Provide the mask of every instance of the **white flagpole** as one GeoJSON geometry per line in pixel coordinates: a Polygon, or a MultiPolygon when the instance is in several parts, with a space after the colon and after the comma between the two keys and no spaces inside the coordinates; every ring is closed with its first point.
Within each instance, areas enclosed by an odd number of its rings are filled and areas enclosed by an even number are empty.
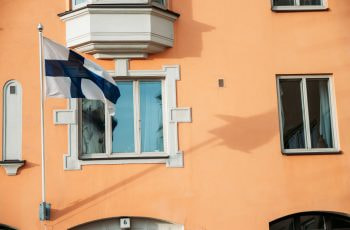
{"type": "Polygon", "coordinates": [[[43,25],[39,24],[37,28],[39,33],[39,57],[40,63],[40,88],[41,106],[41,110],[40,108],[41,114],[41,156],[42,162],[41,166],[42,192],[42,202],[40,205],[40,220],[48,220],[50,216],[50,204],[46,204],[46,193],[45,172],[45,143],[44,122],[44,75],[43,54],[43,34],[42,36],[43,29],[43,25]]]}

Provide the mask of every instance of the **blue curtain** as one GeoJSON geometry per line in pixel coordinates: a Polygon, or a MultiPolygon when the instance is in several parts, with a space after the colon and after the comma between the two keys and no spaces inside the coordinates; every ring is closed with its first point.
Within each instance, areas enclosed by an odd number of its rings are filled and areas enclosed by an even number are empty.
{"type": "Polygon", "coordinates": [[[141,152],[164,152],[163,129],[162,101],[161,81],[140,81],[140,107],[141,129],[141,152]]]}
{"type": "Polygon", "coordinates": [[[115,115],[112,119],[112,152],[117,153],[126,153],[135,152],[134,135],[134,111],[133,104],[134,106],[133,97],[133,81],[117,82],[121,95],[117,102],[115,110],[116,111],[115,115]]]}

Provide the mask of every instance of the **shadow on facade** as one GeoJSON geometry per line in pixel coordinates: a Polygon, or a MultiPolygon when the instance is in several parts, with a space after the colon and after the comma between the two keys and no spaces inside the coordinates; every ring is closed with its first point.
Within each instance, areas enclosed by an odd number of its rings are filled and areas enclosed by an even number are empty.
{"type": "Polygon", "coordinates": [[[247,117],[243,117],[227,115],[217,115],[217,117],[225,121],[227,123],[225,125],[214,129],[209,132],[216,136],[214,137],[219,141],[218,145],[224,145],[229,148],[236,150],[242,151],[247,153],[251,153],[255,149],[269,142],[276,134],[276,130],[278,130],[278,120],[275,111],[269,111],[269,112],[247,117]]]}
{"type": "MultiPolygon", "coordinates": [[[[181,7],[182,11],[177,12],[176,7],[170,7],[175,11],[181,15],[174,24],[174,43],[173,48],[168,49],[160,54],[154,55],[150,55],[149,60],[161,58],[176,58],[193,57],[197,57],[201,56],[202,46],[203,48],[203,42],[202,35],[203,33],[211,31],[215,29],[215,27],[193,20],[193,15],[192,0],[177,0],[176,3],[181,7]]],[[[174,5],[174,3],[171,4],[174,5]]]]}
{"type": "Polygon", "coordinates": [[[19,168],[18,171],[17,175],[20,175],[22,172],[24,170],[39,166],[41,165],[32,162],[26,161],[23,167],[19,168]]]}

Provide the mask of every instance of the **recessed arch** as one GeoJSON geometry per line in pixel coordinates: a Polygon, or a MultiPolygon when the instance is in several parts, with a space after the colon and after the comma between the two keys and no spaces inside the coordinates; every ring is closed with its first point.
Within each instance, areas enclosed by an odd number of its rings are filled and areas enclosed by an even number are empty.
{"type": "Polygon", "coordinates": [[[121,218],[130,218],[130,226],[129,230],[165,230],[163,229],[170,230],[183,230],[183,225],[175,224],[165,221],[157,219],[140,217],[115,217],[113,218],[103,219],[90,222],[86,223],[70,228],[69,230],[106,230],[108,229],[121,230],[120,223],[121,218]]]}
{"type": "Polygon", "coordinates": [[[16,160],[22,160],[22,89],[21,85],[18,81],[14,80],[10,80],[4,85],[3,92],[3,148],[2,159],[7,161],[16,160]]]}
{"type": "Polygon", "coordinates": [[[274,220],[269,223],[270,230],[303,230],[308,229],[329,230],[341,230],[350,229],[350,215],[345,213],[336,212],[328,211],[309,211],[307,212],[303,212],[291,214],[274,220]]]}

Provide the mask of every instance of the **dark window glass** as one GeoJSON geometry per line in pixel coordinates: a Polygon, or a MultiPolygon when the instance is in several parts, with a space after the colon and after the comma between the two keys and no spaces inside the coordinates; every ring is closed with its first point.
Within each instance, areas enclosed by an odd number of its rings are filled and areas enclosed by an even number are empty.
{"type": "Polygon", "coordinates": [[[305,216],[301,216],[300,219],[300,230],[326,230],[326,226],[324,217],[320,215],[309,215],[305,216]]]}
{"type": "Polygon", "coordinates": [[[295,230],[294,223],[294,222],[293,218],[287,218],[289,219],[285,219],[276,223],[270,224],[270,230],[295,230]]]}
{"type": "Polygon", "coordinates": [[[305,148],[305,141],[304,126],[302,110],[301,87],[301,79],[284,79],[280,81],[281,110],[281,118],[282,122],[284,147],[286,149],[294,149],[305,148]]]}
{"type": "Polygon", "coordinates": [[[300,5],[322,5],[322,4],[321,0],[300,0],[300,5]]]}
{"type": "Polygon", "coordinates": [[[332,148],[333,146],[332,130],[331,123],[331,114],[329,101],[328,86],[328,79],[307,79],[307,91],[308,101],[309,119],[311,140],[311,144],[312,148],[332,148]]]}
{"type": "Polygon", "coordinates": [[[291,6],[295,5],[294,0],[274,0],[273,2],[274,6],[291,6]]]}
{"type": "Polygon", "coordinates": [[[330,229],[335,230],[349,230],[350,228],[350,220],[348,219],[343,218],[339,217],[332,217],[330,223],[331,221],[331,226],[332,228],[330,229]]]}
{"type": "Polygon", "coordinates": [[[83,154],[100,153],[105,153],[105,110],[104,103],[99,100],[94,100],[82,99],[82,150],[83,154]]]}

